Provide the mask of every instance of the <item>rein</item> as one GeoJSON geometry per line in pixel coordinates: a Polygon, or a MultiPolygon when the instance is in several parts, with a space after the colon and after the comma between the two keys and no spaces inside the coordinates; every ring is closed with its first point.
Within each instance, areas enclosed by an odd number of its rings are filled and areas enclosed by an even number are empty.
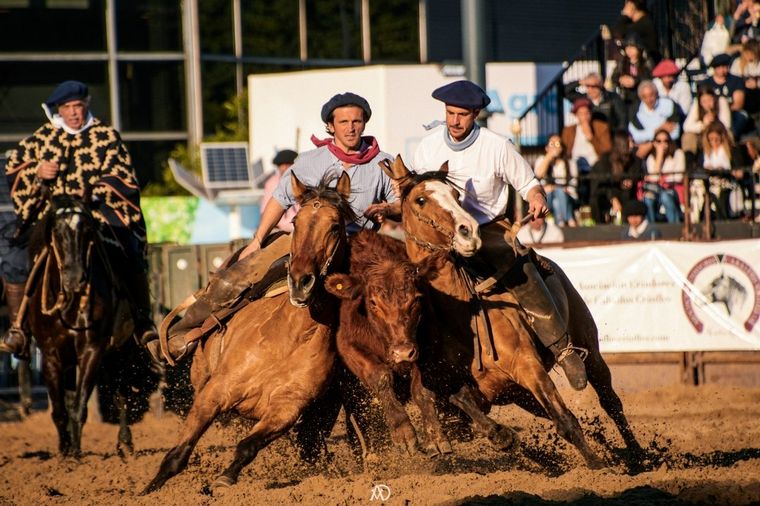
{"type": "Polygon", "coordinates": [[[422,240],[410,231],[405,231],[406,236],[413,240],[417,245],[423,248],[434,252],[451,251],[454,246],[454,233],[446,230],[434,220],[423,215],[417,210],[410,206],[410,210],[415,217],[424,224],[427,225],[445,236],[449,241],[448,245],[440,245],[431,243],[431,242],[422,240]]]}

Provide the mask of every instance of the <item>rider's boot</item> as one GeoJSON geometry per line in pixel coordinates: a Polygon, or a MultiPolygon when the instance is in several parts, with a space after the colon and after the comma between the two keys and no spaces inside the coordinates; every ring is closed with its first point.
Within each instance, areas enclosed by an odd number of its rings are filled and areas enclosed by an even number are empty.
{"type": "Polygon", "coordinates": [[[9,312],[9,318],[12,326],[0,340],[0,352],[5,352],[12,353],[20,360],[29,360],[30,356],[30,341],[23,329],[23,323],[17,321],[22,302],[24,297],[25,283],[9,283],[5,282],[5,294],[9,312]]]}
{"type": "Polygon", "coordinates": [[[587,377],[583,360],[587,351],[572,345],[566,322],[558,310],[553,298],[541,276],[528,255],[519,258],[515,269],[520,269],[511,278],[510,289],[515,295],[518,301],[532,321],[532,325],[539,339],[554,355],[557,363],[561,366],[572,388],[579,390],[584,389],[587,383],[587,377]]]}

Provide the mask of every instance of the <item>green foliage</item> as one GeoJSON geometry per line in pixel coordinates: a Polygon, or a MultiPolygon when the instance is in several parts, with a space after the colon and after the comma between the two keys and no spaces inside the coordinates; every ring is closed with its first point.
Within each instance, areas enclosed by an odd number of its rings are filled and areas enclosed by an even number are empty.
{"type": "MultiPolygon", "coordinates": [[[[222,104],[223,118],[214,134],[203,140],[210,142],[221,142],[248,141],[247,91],[242,94],[235,96],[226,101],[222,104]]],[[[175,181],[167,162],[162,167],[161,181],[151,182],[141,193],[146,196],[185,196],[189,193],[175,181]]],[[[176,160],[185,168],[199,177],[201,173],[200,154],[200,146],[189,147],[187,143],[178,143],[170,153],[170,157],[176,160]]]]}

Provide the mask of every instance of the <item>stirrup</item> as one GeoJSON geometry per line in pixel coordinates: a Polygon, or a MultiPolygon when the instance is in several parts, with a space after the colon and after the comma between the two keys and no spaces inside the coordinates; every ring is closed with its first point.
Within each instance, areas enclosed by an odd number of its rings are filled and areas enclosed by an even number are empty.
{"type": "Polygon", "coordinates": [[[556,363],[559,364],[568,356],[573,353],[577,353],[581,361],[585,362],[585,360],[588,355],[588,350],[584,348],[575,346],[569,344],[564,348],[562,349],[556,357],[556,363]]]}
{"type": "Polygon", "coordinates": [[[29,338],[26,334],[23,329],[19,327],[11,326],[0,340],[0,352],[5,352],[10,353],[19,360],[29,361],[31,358],[29,338]],[[18,348],[14,349],[7,343],[8,339],[12,334],[16,334],[21,342],[21,344],[18,348]]]}

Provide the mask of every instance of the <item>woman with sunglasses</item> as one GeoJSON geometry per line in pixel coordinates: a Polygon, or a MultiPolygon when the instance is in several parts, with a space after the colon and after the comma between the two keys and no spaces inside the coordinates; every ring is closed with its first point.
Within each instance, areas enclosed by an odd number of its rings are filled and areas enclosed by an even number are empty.
{"type": "Polygon", "coordinates": [[[676,146],[667,130],[660,128],[655,133],[653,144],[654,148],[646,160],[646,172],[643,183],[643,200],[647,207],[647,219],[653,224],[661,214],[660,209],[664,211],[665,220],[669,223],[678,223],[681,218],[680,201],[678,193],[682,188],[682,183],[686,165],[683,151],[676,146]]]}
{"type": "Polygon", "coordinates": [[[545,149],[546,154],[538,156],[535,166],[535,175],[542,183],[547,195],[547,203],[552,212],[556,224],[560,226],[568,225],[573,227],[577,225],[574,215],[574,211],[578,196],[577,191],[578,176],[577,165],[570,163],[564,146],[559,135],[551,135],[545,149]]]}

